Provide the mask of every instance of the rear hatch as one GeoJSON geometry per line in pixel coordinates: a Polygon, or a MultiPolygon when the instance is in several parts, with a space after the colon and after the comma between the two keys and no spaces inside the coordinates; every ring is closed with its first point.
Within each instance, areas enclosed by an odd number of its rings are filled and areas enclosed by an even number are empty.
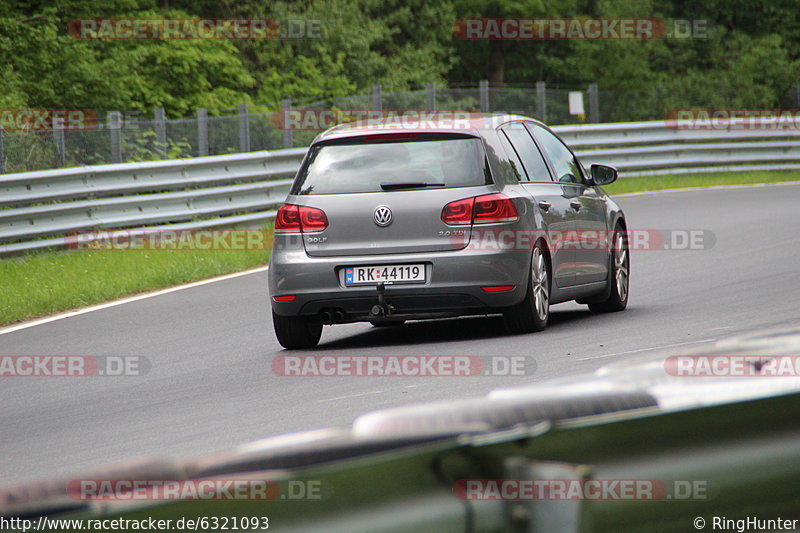
{"type": "Polygon", "coordinates": [[[492,192],[491,181],[481,139],[467,135],[402,133],[366,135],[315,145],[299,173],[287,203],[310,206],[323,211],[328,222],[325,230],[305,234],[304,245],[309,256],[345,256],[457,250],[466,247],[470,225],[447,225],[442,219],[443,208],[452,202],[492,192]]]}

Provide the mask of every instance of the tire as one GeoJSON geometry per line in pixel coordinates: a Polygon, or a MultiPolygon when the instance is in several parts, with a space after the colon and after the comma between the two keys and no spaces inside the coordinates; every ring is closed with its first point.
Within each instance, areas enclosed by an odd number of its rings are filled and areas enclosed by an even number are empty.
{"type": "Polygon", "coordinates": [[[608,285],[609,295],[605,301],[588,304],[589,309],[595,313],[605,313],[623,311],[627,306],[629,290],[630,256],[626,232],[618,225],[614,232],[611,259],[610,257],[611,266],[608,277],[608,285]]]}
{"type": "Polygon", "coordinates": [[[371,325],[375,327],[394,327],[403,325],[405,322],[405,320],[391,320],[387,321],[370,321],[371,325]]]}
{"type": "Polygon", "coordinates": [[[545,329],[549,318],[551,276],[548,257],[538,242],[532,252],[531,261],[525,298],[518,304],[506,310],[503,315],[506,328],[509,333],[515,334],[537,332],[545,329]]]}
{"type": "Polygon", "coordinates": [[[307,317],[299,316],[284,316],[278,315],[273,311],[272,315],[275,333],[278,341],[284,348],[291,349],[299,349],[312,348],[316,346],[320,340],[323,326],[321,321],[307,317]]]}

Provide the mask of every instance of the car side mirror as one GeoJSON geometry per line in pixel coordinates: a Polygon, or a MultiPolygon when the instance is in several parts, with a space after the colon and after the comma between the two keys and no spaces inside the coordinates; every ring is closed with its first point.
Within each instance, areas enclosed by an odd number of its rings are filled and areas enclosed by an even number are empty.
{"type": "Polygon", "coordinates": [[[592,180],[595,185],[609,185],[618,179],[618,172],[616,168],[610,166],[598,164],[591,164],[590,171],[592,180]]]}

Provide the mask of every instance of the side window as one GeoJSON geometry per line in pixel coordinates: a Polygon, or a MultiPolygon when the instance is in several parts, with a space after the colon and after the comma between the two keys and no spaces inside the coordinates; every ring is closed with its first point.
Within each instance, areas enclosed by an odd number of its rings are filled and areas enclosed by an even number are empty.
{"type": "Polygon", "coordinates": [[[550,182],[552,179],[544,159],[529,133],[521,123],[517,123],[504,127],[502,130],[508,138],[520,159],[529,180],[537,182],[545,181],[550,182]]]}
{"type": "Polygon", "coordinates": [[[562,141],[545,128],[534,124],[529,125],[551,161],[555,170],[557,181],[564,183],[571,183],[584,184],[585,182],[579,166],[579,162],[562,141]]]}
{"type": "Polygon", "coordinates": [[[525,175],[525,171],[515,150],[505,134],[501,131],[498,131],[498,137],[503,147],[507,160],[511,167],[512,172],[515,176],[517,181],[527,181],[527,176],[525,175]]]}
{"type": "Polygon", "coordinates": [[[485,149],[485,153],[492,171],[492,180],[496,183],[515,184],[526,179],[521,164],[507,140],[501,131],[497,131],[492,134],[487,132],[483,137],[485,149]]]}

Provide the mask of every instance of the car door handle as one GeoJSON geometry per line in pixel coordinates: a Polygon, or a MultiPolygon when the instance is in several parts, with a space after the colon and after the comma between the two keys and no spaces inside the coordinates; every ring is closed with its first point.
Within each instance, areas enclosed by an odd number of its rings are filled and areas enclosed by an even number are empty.
{"type": "Polygon", "coordinates": [[[575,200],[571,200],[570,202],[570,206],[576,211],[578,211],[581,209],[582,205],[580,201],[575,200]]]}
{"type": "Polygon", "coordinates": [[[551,205],[551,203],[543,200],[538,202],[538,206],[544,211],[548,211],[550,209],[551,205]]]}

